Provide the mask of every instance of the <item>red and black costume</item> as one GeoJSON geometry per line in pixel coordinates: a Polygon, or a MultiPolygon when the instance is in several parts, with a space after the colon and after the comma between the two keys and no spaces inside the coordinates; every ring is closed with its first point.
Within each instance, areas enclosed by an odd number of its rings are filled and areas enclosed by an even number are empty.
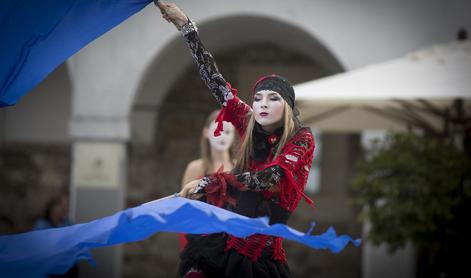
{"type": "MultiPolygon", "coordinates": [[[[283,126],[270,135],[260,127],[257,123],[252,134],[254,148],[248,171],[241,173],[218,173],[204,177],[197,187],[198,192],[203,193],[206,201],[217,206],[229,208],[237,213],[250,217],[269,216],[270,224],[281,223],[286,224],[290,215],[296,208],[301,198],[305,198],[308,203],[313,204],[303,193],[312,163],[314,147],[313,136],[309,128],[298,127],[294,136],[283,146],[280,154],[274,158],[277,149],[280,136],[283,132],[283,126]]],[[[185,276],[189,271],[196,270],[192,275],[203,277],[290,277],[281,238],[256,234],[243,239],[226,234],[213,234],[206,236],[188,236],[189,243],[181,255],[180,275],[185,276]]],[[[191,50],[192,56],[197,65],[201,77],[222,108],[216,122],[228,121],[232,123],[241,137],[245,135],[251,108],[237,97],[237,92],[221,75],[211,54],[204,47],[194,26],[190,24],[184,30],[184,36],[191,50]]]]}

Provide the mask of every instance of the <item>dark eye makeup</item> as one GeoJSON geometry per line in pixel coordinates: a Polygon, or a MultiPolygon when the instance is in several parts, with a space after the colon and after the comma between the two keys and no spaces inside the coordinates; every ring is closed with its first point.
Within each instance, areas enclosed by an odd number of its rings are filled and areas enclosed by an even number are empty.
{"type": "MultiPolygon", "coordinates": [[[[278,101],[282,99],[277,95],[273,95],[273,94],[269,96],[269,100],[274,101],[278,101]]],[[[263,98],[263,96],[257,95],[254,96],[254,101],[261,101],[263,98]]]]}

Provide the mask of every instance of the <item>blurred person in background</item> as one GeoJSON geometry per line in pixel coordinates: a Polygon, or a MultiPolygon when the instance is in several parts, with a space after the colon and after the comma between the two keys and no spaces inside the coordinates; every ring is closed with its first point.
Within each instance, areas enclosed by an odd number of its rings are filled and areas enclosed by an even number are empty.
{"type": "Polygon", "coordinates": [[[37,220],[32,230],[37,230],[53,228],[58,228],[68,226],[73,224],[68,218],[69,208],[69,203],[68,194],[62,193],[51,198],[47,203],[42,217],[37,220]]]}
{"type": "MultiPolygon", "coordinates": [[[[234,166],[234,161],[232,157],[232,148],[234,140],[234,127],[228,122],[224,122],[224,130],[219,137],[214,136],[214,131],[216,130],[217,124],[215,120],[220,110],[215,110],[207,118],[201,134],[200,143],[200,158],[192,161],[187,165],[182,179],[182,187],[189,182],[194,180],[203,178],[204,176],[212,174],[216,172],[220,169],[226,171],[232,170],[234,166]]],[[[180,233],[180,249],[183,250],[187,243],[186,235],[180,233]]]]}
{"type": "MultiPolygon", "coordinates": [[[[69,199],[67,193],[61,193],[57,195],[52,197],[47,203],[42,217],[37,220],[32,230],[40,230],[54,228],[59,228],[68,226],[73,224],[68,217],[69,211],[69,199]]],[[[79,273],[78,266],[74,265],[65,273],[61,275],[49,275],[49,277],[66,278],[73,278],[78,277],[79,273]]]]}

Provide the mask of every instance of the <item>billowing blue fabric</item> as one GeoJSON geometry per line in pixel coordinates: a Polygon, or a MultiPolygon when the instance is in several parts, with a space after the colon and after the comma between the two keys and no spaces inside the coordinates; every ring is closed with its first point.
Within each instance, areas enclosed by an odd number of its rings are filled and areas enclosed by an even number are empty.
{"type": "Polygon", "coordinates": [[[21,97],[32,89],[59,65],[90,42],[100,36],[149,4],[153,0],[16,0],[0,0],[0,107],[15,104],[21,97]]]}
{"type": "Polygon", "coordinates": [[[339,252],[350,242],[358,246],[361,240],[353,240],[347,235],[337,236],[332,227],[322,235],[310,235],[310,231],[306,233],[302,233],[285,225],[279,224],[269,226],[266,218],[249,218],[202,202],[179,198],[171,198],[145,204],[119,212],[114,215],[83,224],[79,224],[62,228],[43,230],[15,235],[0,237],[0,273],[2,277],[41,277],[47,274],[58,274],[66,272],[77,260],[86,259],[94,264],[89,252],[91,248],[109,246],[117,244],[142,240],[158,232],[176,232],[198,234],[206,234],[220,232],[226,232],[239,237],[245,237],[256,233],[277,236],[296,241],[312,248],[321,249],[328,249],[335,253],[339,252]]]}

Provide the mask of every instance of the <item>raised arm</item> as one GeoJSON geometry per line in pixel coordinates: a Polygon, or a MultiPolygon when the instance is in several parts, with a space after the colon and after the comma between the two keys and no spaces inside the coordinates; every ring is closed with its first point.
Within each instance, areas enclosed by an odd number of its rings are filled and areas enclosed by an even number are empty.
{"type": "Polygon", "coordinates": [[[199,37],[195,24],[174,4],[168,4],[158,1],[158,5],[164,17],[168,22],[172,22],[182,33],[190,49],[192,57],[196,64],[201,78],[206,85],[210,90],[217,101],[222,107],[221,111],[216,120],[219,124],[215,134],[219,133],[222,129],[222,121],[227,121],[232,123],[240,137],[244,135],[248,121],[248,117],[252,111],[249,105],[248,105],[237,97],[237,90],[231,87],[231,85],[227,82],[219,71],[215,61],[212,55],[204,46],[199,37]]]}
{"type": "Polygon", "coordinates": [[[205,48],[200,39],[195,24],[185,15],[181,9],[174,4],[168,4],[158,1],[158,5],[164,17],[168,22],[172,22],[182,33],[190,49],[193,59],[198,67],[199,73],[203,81],[210,90],[217,101],[222,106],[226,106],[228,101],[234,98],[231,88],[219,71],[215,61],[211,53],[205,48]]]}

